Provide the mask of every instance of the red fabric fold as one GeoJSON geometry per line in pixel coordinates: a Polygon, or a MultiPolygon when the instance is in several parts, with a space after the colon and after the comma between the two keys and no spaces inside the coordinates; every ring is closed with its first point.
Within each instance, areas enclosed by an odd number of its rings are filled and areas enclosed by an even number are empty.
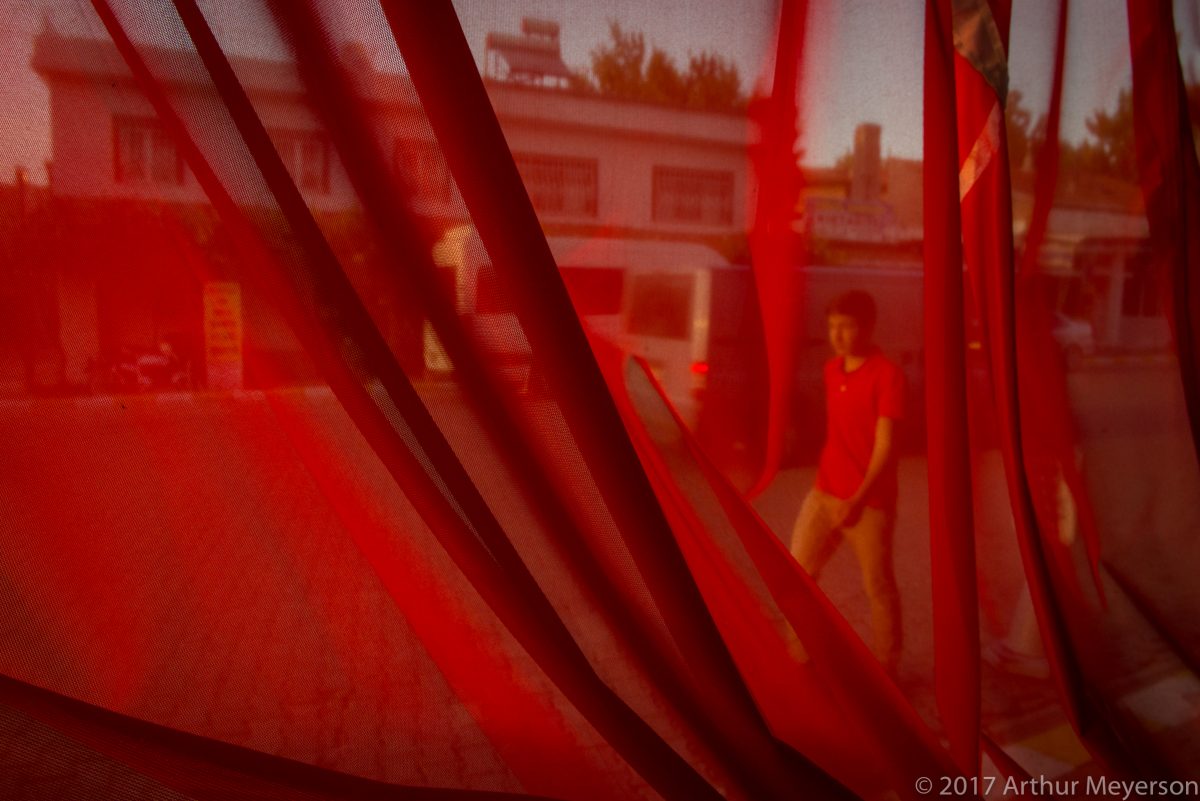
{"type": "MultiPolygon", "coordinates": [[[[1198,481],[1179,409],[1200,455],[1200,179],[1185,79],[1171,0],[1127,4],[1133,67],[1133,142],[1150,238],[1108,161],[1128,155],[1124,133],[1088,130],[1100,147],[1060,144],[1067,106],[1102,82],[1066,61],[1068,2],[1060,1],[1049,104],[1036,178],[1023,253],[1011,235],[1028,171],[1010,176],[1004,110],[1011,0],[928,0],[905,48],[923,62],[923,126],[886,115],[886,157],[875,124],[835,166],[838,131],[890,108],[893,75],[863,81],[863,43],[895,9],[768,0],[722,37],[728,14],[717,1],[662,42],[652,26],[675,5],[640,12],[584,56],[596,20],[580,8],[503,33],[480,4],[258,0],[247,5],[91,0],[99,19],[53,8],[36,34],[28,81],[48,89],[46,182],[0,179],[0,429],[12,439],[2,483],[0,790],[38,786],[74,755],[171,793],[203,798],[370,798],[751,799],[923,797],[921,780],[977,779],[985,756],[1005,775],[1028,780],[1046,756],[1073,773],[1187,773],[1195,759],[1196,590],[1186,582],[1198,481]],[[788,552],[782,526],[815,468],[796,439],[818,430],[809,298],[868,288],[879,304],[879,338],[925,405],[926,453],[900,448],[902,494],[927,481],[931,575],[922,548],[889,550],[904,603],[905,672],[891,680],[855,633],[881,605],[861,540],[831,559],[823,592],[788,552]],[[1004,646],[1032,631],[1030,597],[1053,681],[1012,675],[1047,668],[1032,652],[980,665],[980,573],[997,600],[1028,582],[1004,646]],[[1081,369],[1063,370],[1060,323],[1106,293],[1081,369]],[[1170,322],[1185,400],[1164,352],[1116,353],[1153,339],[1159,275],[1169,276],[1170,322]],[[116,382],[126,352],[167,369],[161,386],[116,382]],[[997,448],[1017,537],[994,551],[987,532],[1008,529],[1009,512],[988,476],[997,448]],[[770,96],[743,91],[736,72],[770,61],[770,96]],[[916,192],[923,189],[923,300],[916,298],[916,192]],[[802,169],[797,152],[799,71],[809,65],[802,169]],[[1079,548],[1057,512],[1068,494],[1079,517],[1079,548]],[[891,334],[922,319],[924,347],[891,334]],[[678,69],[682,48],[716,46],[678,69]],[[830,55],[818,30],[846,45],[830,55]],[[1128,475],[1139,458],[1153,478],[1128,475]]],[[[924,504],[901,494],[896,544],[925,535],[924,504]]],[[[0,117],[0,137],[41,124],[21,102],[0,117]]]]}
{"type": "MultiPolygon", "coordinates": [[[[292,318],[300,335],[325,371],[332,388],[371,444],[458,566],[483,593],[492,608],[556,681],[568,683],[567,695],[617,726],[608,733],[620,740],[619,730],[633,736],[626,753],[639,762],[639,755],[657,756],[653,764],[643,761],[642,766],[668,786],[674,783],[682,797],[704,797],[712,788],[670,750],[600,682],[590,667],[581,668],[578,649],[543,599],[527,584],[515,593],[475,537],[368,394],[359,377],[353,375],[306,310],[293,306],[292,318]],[[583,702],[577,691],[592,699],[583,702]]],[[[251,133],[257,124],[263,172],[274,175],[275,188],[284,200],[292,193],[289,221],[307,233],[306,257],[334,268],[325,275],[335,286],[340,270],[296,189],[248,104],[242,101],[242,122],[251,133]]],[[[202,176],[213,203],[243,231],[240,214],[206,166],[202,155],[193,148],[189,159],[196,174],[202,176]]],[[[207,36],[210,57],[219,70],[223,59],[199,11],[181,0],[186,19],[203,46],[207,36]]],[[[277,268],[267,256],[254,276],[265,281],[274,298],[292,298],[293,290],[277,275],[277,268]]],[[[401,374],[395,373],[389,387],[399,407],[419,416],[423,408],[401,374]]],[[[116,39],[125,44],[127,57],[136,65],[136,54],[113,14],[101,11],[116,39]]],[[[159,115],[169,121],[175,114],[154,87],[152,77],[143,72],[148,95],[160,97],[159,115]]],[[[430,420],[426,429],[425,451],[436,449],[437,431],[430,420]]],[[[226,62],[225,74],[236,103],[238,88],[226,62]]],[[[249,233],[245,233],[247,252],[263,254],[249,233]]],[[[372,329],[365,323],[357,330],[369,344],[372,329]]],[[[353,312],[353,291],[346,291],[344,309],[353,312]]],[[[185,131],[177,125],[179,141],[189,140],[185,131]]],[[[387,363],[382,355],[374,364],[387,363]]],[[[103,10],[105,0],[96,0],[103,10]]],[[[387,569],[386,561],[376,567],[387,569]]]]}
{"type": "Polygon", "coordinates": [[[962,255],[958,195],[957,127],[951,4],[948,0],[929,0],[926,6],[924,128],[925,312],[926,396],[930,522],[934,616],[935,685],[939,709],[946,726],[956,765],[970,776],[978,772],[980,719],[978,597],[976,582],[966,398],[962,255]]]}
{"type": "MultiPolygon", "coordinates": [[[[6,719],[11,709],[47,727],[63,739],[129,768],[132,772],[199,801],[269,801],[291,799],[302,801],[367,801],[374,799],[401,799],[409,801],[530,801],[547,796],[402,786],[369,780],[245,749],[133,719],[0,676],[0,706],[6,719]]],[[[47,756],[46,774],[56,775],[55,790],[68,790],[73,779],[77,784],[72,789],[103,797],[119,788],[111,776],[106,776],[94,765],[56,764],[47,756]],[[89,766],[95,778],[89,778],[89,766]]],[[[148,791],[145,785],[129,779],[130,790],[148,791]]],[[[62,742],[54,742],[54,750],[71,754],[62,742]]],[[[15,761],[5,766],[14,772],[24,767],[15,761]]],[[[77,751],[72,755],[77,761],[82,754],[77,751]]]]}
{"type": "Polygon", "coordinates": [[[796,154],[799,72],[808,9],[806,0],[782,0],[770,96],[757,106],[754,114],[760,140],[751,160],[757,187],[750,241],[753,272],[763,325],[768,377],[764,458],[759,474],[747,495],[754,497],[767,487],[779,469],[791,415],[793,369],[796,353],[795,343],[803,330],[798,323],[803,288],[796,279],[799,253],[793,223],[802,182],[796,154]]]}
{"type": "Polygon", "coordinates": [[[1107,603],[1099,571],[1100,542],[1092,501],[1078,456],[1079,438],[1070,408],[1064,360],[1058,356],[1052,333],[1053,317],[1040,282],[1040,260],[1059,179],[1060,124],[1070,0],[1060,0],[1050,101],[1045,124],[1045,140],[1036,155],[1037,178],[1034,194],[1034,206],[1017,267],[1015,292],[1018,372],[1022,418],[1026,421],[1022,434],[1026,472],[1047,486],[1034,495],[1042,531],[1047,533],[1044,543],[1057,565],[1056,577],[1078,592],[1075,572],[1063,551],[1069,547],[1063,540],[1064,532],[1057,532],[1057,481],[1065,482],[1078,512],[1079,528],[1092,572],[1094,586],[1103,604],[1107,603]]]}
{"type": "Polygon", "coordinates": [[[907,798],[919,798],[918,777],[953,774],[956,770],[946,753],[866,647],[727,478],[711,463],[674,409],[644,360],[623,361],[618,352],[597,342],[597,352],[640,455],[673,524],[673,530],[756,699],[776,735],[806,753],[864,798],[889,790],[907,798]]]}
{"type": "Polygon", "coordinates": [[[1193,443],[1200,458],[1200,326],[1196,322],[1200,317],[1200,173],[1189,120],[1188,105],[1178,53],[1172,3],[1168,0],[1127,3],[1133,78],[1134,128],[1138,174],[1151,233],[1154,257],[1166,266],[1171,288],[1168,309],[1192,431],[1193,443]]]}

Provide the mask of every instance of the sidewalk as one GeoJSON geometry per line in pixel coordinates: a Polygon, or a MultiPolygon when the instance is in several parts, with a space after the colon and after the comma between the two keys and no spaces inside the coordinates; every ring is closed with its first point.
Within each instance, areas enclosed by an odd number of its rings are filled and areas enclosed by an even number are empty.
{"type": "MultiPolygon", "coordinates": [[[[1105,582],[1110,609],[1098,615],[1101,627],[1085,633],[1085,641],[1102,640],[1105,647],[1136,650],[1138,668],[1103,653],[1088,656],[1092,680],[1102,684],[1125,728],[1144,735],[1143,742],[1156,744],[1164,768],[1189,777],[1200,770],[1200,681],[1147,632],[1147,625],[1112,582],[1105,582]]],[[[1098,767],[1070,726],[1052,680],[1011,672],[983,661],[983,729],[1033,776],[1082,776],[1098,774],[1098,767]]],[[[933,683],[934,668],[927,487],[924,457],[902,457],[899,467],[900,503],[895,538],[896,574],[900,592],[905,641],[898,683],[923,718],[936,730],[941,730],[933,683]]],[[[1018,622],[1017,603],[1025,583],[998,453],[987,454],[973,479],[976,492],[976,536],[981,604],[981,643],[984,649],[1001,641],[1018,622]]],[[[819,584],[861,637],[870,642],[869,612],[856,560],[850,547],[843,547],[830,559],[819,584]]],[[[815,475],[815,467],[786,469],[754,504],[764,519],[784,542],[789,541],[796,512],[815,475]]]]}

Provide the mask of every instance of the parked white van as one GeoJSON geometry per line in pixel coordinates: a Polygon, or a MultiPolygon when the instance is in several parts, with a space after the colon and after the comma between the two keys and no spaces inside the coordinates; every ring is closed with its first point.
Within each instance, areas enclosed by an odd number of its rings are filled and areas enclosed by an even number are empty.
{"type": "MultiPolygon", "coordinates": [[[[549,237],[548,242],[580,318],[591,335],[612,340],[625,351],[645,358],[685,421],[695,426],[708,367],[709,319],[713,271],[733,269],[715,249],[696,243],[608,238],[549,237]]],[[[524,386],[529,380],[531,364],[530,347],[516,317],[502,297],[488,255],[472,226],[465,225],[452,229],[434,248],[435,264],[452,270],[456,309],[503,373],[524,386]]],[[[425,369],[435,372],[452,368],[431,330],[426,330],[425,369]]]]}

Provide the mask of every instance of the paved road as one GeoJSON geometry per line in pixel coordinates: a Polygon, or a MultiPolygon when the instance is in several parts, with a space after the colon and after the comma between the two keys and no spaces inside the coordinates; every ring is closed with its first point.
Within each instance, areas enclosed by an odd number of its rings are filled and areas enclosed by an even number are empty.
{"type": "MultiPolygon", "coordinates": [[[[1172,638],[1195,648],[1200,641],[1200,589],[1194,579],[1200,567],[1200,482],[1180,388],[1172,366],[1159,364],[1085,369],[1070,375],[1070,389],[1090,495],[1101,532],[1102,559],[1132,582],[1173,627],[1172,638]]],[[[1077,542],[1073,550],[1088,613],[1073,620],[1090,680],[1108,696],[1122,699],[1120,715],[1135,737],[1139,731],[1154,741],[1164,766],[1193,777],[1200,768],[1200,684],[1107,571],[1103,578],[1109,609],[1098,606],[1077,542]]],[[[901,591],[906,643],[900,679],[918,709],[933,724],[937,710],[928,680],[933,674],[927,488],[923,456],[909,456],[900,461],[900,503],[896,542],[897,576],[901,591]]],[[[976,535],[984,645],[1006,639],[1023,621],[1019,610],[1024,583],[1001,458],[992,450],[977,455],[974,478],[976,535]]],[[[1026,768],[1052,775],[1083,769],[1090,759],[1072,734],[1049,683],[985,665],[984,714],[989,730],[1001,743],[1023,742],[1026,768]]],[[[863,637],[870,636],[868,609],[852,551],[842,548],[822,576],[822,586],[863,637]]],[[[780,538],[787,540],[799,502],[813,481],[813,467],[786,470],[756,505],[780,538]]],[[[1012,638],[1029,642],[1036,652],[1036,638],[1012,638]]]]}
{"type": "MultiPolygon", "coordinates": [[[[454,566],[327,390],[0,402],[0,437],[7,457],[0,467],[0,516],[9,535],[0,539],[0,672],[158,723],[385,781],[427,786],[458,786],[596,799],[648,797],[642,783],[549,683],[454,566]]],[[[510,533],[602,677],[649,719],[663,718],[664,703],[636,674],[610,630],[563,567],[543,525],[534,519],[453,392],[432,386],[428,404],[451,436],[488,500],[511,525],[510,533]]],[[[697,744],[668,721],[663,728],[672,746],[694,757],[697,744]]],[[[633,569],[619,560],[608,567],[617,572],[633,569]]]]}
{"type": "MultiPolygon", "coordinates": [[[[413,534],[423,528],[326,390],[231,395],[187,395],[1,402],[0,431],[6,458],[0,469],[0,514],[8,531],[29,533],[0,543],[0,670],[175,726],[382,779],[439,784],[476,771],[476,786],[513,789],[521,785],[459,698],[479,689],[449,684],[431,662],[431,621],[404,621],[372,567],[370,542],[349,542],[347,514],[368,514],[370,526],[413,534]],[[363,513],[364,497],[384,499],[363,513]],[[327,475],[313,469],[320,462],[335,465],[327,475]]],[[[1196,625],[1184,612],[1200,608],[1194,574],[1200,563],[1200,485],[1174,373],[1167,368],[1084,370],[1070,377],[1092,493],[1105,535],[1104,552],[1178,622],[1196,625]]],[[[1112,607],[1088,639],[1114,645],[1092,656],[1098,682],[1129,696],[1162,685],[1167,701],[1138,699],[1167,759],[1200,757],[1197,749],[1178,757],[1194,718],[1162,720],[1161,707],[1193,692],[1178,663],[1115,585],[1106,583],[1112,607]]],[[[901,508],[896,557],[907,635],[901,681],[923,715],[934,721],[926,485],[924,458],[910,455],[900,463],[901,508]]],[[[1013,626],[1023,584],[999,458],[991,451],[980,455],[975,482],[985,642],[1005,637],[1013,626]]],[[[986,715],[993,732],[1007,743],[1030,741],[1028,761],[1048,760],[1054,770],[1076,769],[1087,760],[1067,735],[1049,683],[989,669],[986,715]]],[[[856,628],[865,635],[870,626],[853,555],[844,548],[828,566],[821,585],[856,628]]],[[[784,538],[814,471],[803,467],[785,471],[757,504],[765,520],[784,538]]],[[[434,411],[455,440],[469,445],[477,434],[451,391],[433,389],[434,411]]],[[[446,559],[427,533],[388,543],[411,563],[446,559]]],[[[502,475],[484,492],[519,515],[502,475]]],[[[468,587],[428,588],[473,600],[468,587]]],[[[468,464],[482,475],[495,474],[496,465],[468,464]]],[[[559,604],[584,604],[564,590],[559,604]]],[[[602,654],[603,637],[588,646],[602,654]]]]}
{"type": "Polygon", "coordinates": [[[346,459],[366,449],[327,392],[278,394],[273,411],[261,394],[232,397],[155,396],[9,403],[0,412],[0,441],[6,442],[0,496],[6,534],[0,544],[0,671],[138,716],[277,754],[391,781],[438,785],[474,780],[477,786],[514,789],[520,786],[433,664],[424,640],[400,614],[362,549],[347,534],[354,503],[333,504],[329,477],[313,473],[302,449],[343,452],[336,464],[363,493],[373,494],[392,531],[412,535],[395,541],[398,565],[443,559],[409,508],[370,459],[346,459]],[[307,443],[288,435],[317,432],[307,443]]]}

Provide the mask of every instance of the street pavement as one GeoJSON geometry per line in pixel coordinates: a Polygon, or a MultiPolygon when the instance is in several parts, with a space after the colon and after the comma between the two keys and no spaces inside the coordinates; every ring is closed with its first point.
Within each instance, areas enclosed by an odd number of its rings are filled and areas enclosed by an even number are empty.
{"type": "MultiPolygon", "coordinates": [[[[118,711],[248,747],[386,781],[435,786],[469,782],[486,790],[520,787],[438,669],[375,573],[282,422],[292,415],[304,416],[307,430],[322,432],[364,465],[347,474],[368,491],[378,491],[397,529],[411,531],[413,547],[429,544],[407,503],[387,491],[388,483],[328,391],[281,393],[272,408],[263,392],[226,396],[157,395],[12,402],[0,409],[0,439],[6,443],[1,499],[6,534],[0,545],[0,671],[118,711]]],[[[425,559],[444,559],[435,548],[427,548],[425,559]]]]}
{"type": "MultiPolygon", "coordinates": [[[[1187,663],[1200,643],[1200,589],[1194,579],[1200,563],[1200,477],[1174,363],[1159,360],[1126,364],[1099,362],[1069,375],[1072,408],[1079,431],[1081,458],[1101,536],[1101,572],[1107,608],[1098,601],[1077,540],[1072,548],[1085,613],[1071,616],[1074,645],[1092,690],[1117,701],[1107,713],[1129,740],[1153,743],[1135,769],[1152,776],[1181,775],[1196,778],[1200,772],[1200,685],[1187,663]],[[1165,643],[1164,625],[1171,639],[1192,650],[1183,656],[1165,643]],[[1130,582],[1151,601],[1141,604],[1126,591],[1130,582]],[[1112,570],[1126,577],[1126,588],[1112,579],[1112,570]]],[[[1027,674],[1046,663],[1035,658],[1016,664],[984,661],[983,708],[985,731],[1034,775],[1075,777],[1096,771],[1093,758],[1074,734],[1050,680],[1027,674]]],[[[1002,462],[996,450],[976,454],[973,480],[982,644],[985,651],[1015,641],[1036,658],[1041,652],[1027,599],[1023,601],[1024,579],[1002,462]]],[[[906,456],[899,463],[900,497],[894,549],[906,644],[898,681],[923,717],[936,728],[937,714],[932,688],[933,662],[927,484],[923,456],[906,456]]],[[[820,584],[853,626],[869,642],[869,611],[852,549],[842,547],[826,567],[820,584]]],[[[774,531],[786,542],[803,494],[813,485],[814,467],[786,470],[755,505],[774,531]]],[[[1057,588],[1061,595],[1072,597],[1070,588],[1057,588]]]]}
{"type": "MultiPolygon", "coordinates": [[[[6,452],[0,471],[0,514],[8,531],[0,550],[0,671],[136,715],[286,756],[390,781],[437,785],[459,783],[468,772],[474,786],[511,790],[522,786],[461,696],[435,665],[428,632],[398,614],[365,544],[347,539],[346,509],[330,491],[383,496],[381,525],[418,533],[422,526],[325,387],[265,392],[0,400],[0,437],[6,452]],[[335,455],[342,478],[313,473],[313,454],[335,455]],[[322,443],[297,442],[296,431],[322,431],[322,443]]],[[[1111,713],[1125,731],[1154,743],[1158,768],[1193,777],[1200,765],[1200,685],[1163,634],[1196,645],[1200,590],[1193,578],[1200,561],[1200,482],[1176,376],[1169,365],[1131,365],[1079,370],[1070,379],[1092,499],[1103,536],[1102,557],[1122,574],[1123,586],[1104,573],[1108,610],[1098,607],[1081,569],[1087,615],[1072,622],[1090,682],[1118,703],[1111,713]]],[[[1051,681],[984,664],[984,728],[1035,775],[1084,775],[1096,767],[1068,724],[1051,681]]],[[[901,497],[895,550],[906,640],[898,682],[920,713],[936,729],[925,459],[919,453],[900,460],[901,497]]],[[[977,455],[974,479],[984,647],[1011,637],[1022,618],[1023,575],[999,456],[992,450],[977,455]]],[[[852,551],[841,548],[820,580],[822,588],[861,636],[869,636],[868,610],[852,551]]],[[[785,541],[814,470],[790,467],[755,503],[764,520],[785,541]]],[[[423,389],[452,440],[471,442],[471,423],[449,384],[423,389]]],[[[431,537],[413,535],[404,552],[412,560],[446,560],[431,537]]],[[[506,503],[504,478],[483,490],[493,503],[506,503]]],[[[443,590],[478,599],[464,583],[443,590]]]]}

